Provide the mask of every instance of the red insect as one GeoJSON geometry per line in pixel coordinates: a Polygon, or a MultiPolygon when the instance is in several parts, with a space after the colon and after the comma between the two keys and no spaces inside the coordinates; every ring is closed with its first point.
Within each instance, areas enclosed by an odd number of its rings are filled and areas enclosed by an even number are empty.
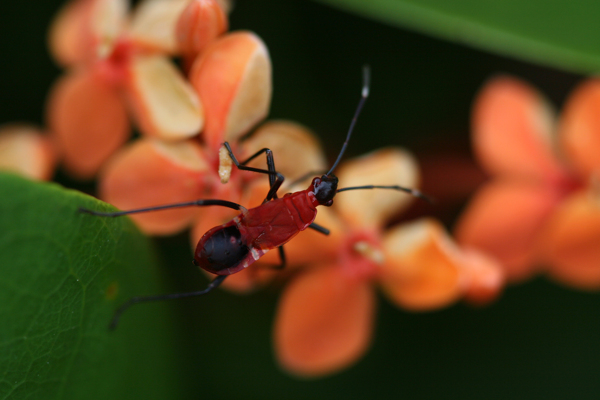
{"type": "Polygon", "coordinates": [[[238,169],[257,172],[269,175],[270,189],[263,203],[258,207],[247,209],[236,203],[224,200],[201,200],[119,212],[106,213],[85,209],[79,211],[98,216],[115,217],[129,214],[192,206],[222,206],[241,211],[239,215],[223,225],[212,228],[198,241],[193,262],[199,267],[218,276],[203,290],[194,292],[140,297],[134,297],[120,307],[116,312],[110,325],[111,330],[115,328],[122,313],[133,304],[144,302],[196,296],[206,294],[221,284],[226,277],[248,267],[271,249],[278,248],[281,259],[279,268],[283,268],[286,262],[283,246],[300,232],[308,228],[314,229],[326,235],[330,232],[313,222],[317,214],[317,206],[331,206],[336,194],[343,191],[365,189],[389,189],[401,191],[426,199],[419,191],[394,185],[390,186],[369,185],[337,189],[338,179],[333,173],[344,153],[358,117],[369,94],[369,69],[364,67],[363,86],[361,98],[351,123],[346,139],[334,164],[328,172],[319,177],[315,177],[307,189],[278,198],[277,192],[284,180],[284,176],[276,171],[272,151],[266,148],[262,149],[243,162],[239,163],[227,142],[224,143],[234,164],[238,169]],[[244,165],[263,153],[266,154],[268,170],[249,167],[244,165]]]}

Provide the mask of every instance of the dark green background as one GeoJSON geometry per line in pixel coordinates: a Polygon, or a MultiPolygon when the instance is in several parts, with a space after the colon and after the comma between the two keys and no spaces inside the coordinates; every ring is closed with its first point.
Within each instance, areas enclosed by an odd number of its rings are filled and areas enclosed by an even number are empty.
{"type": "MultiPolygon", "coordinates": [[[[383,298],[379,305],[373,348],[353,368],[331,377],[309,381],[293,378],[278,370],[271,351],[271,324],[279,290],[272,288],[251,296],[236,296],[221,291],[206,298],[169,304],[178,338],[179,358],[177,374],[183,379],[186,398],[299,398],[471,398],[484,399],[555,398],[597,398],[600,391],[600,321],[600,296],[569,290],[540,278],[508,289],[496,304],[479,310],[461,304],[435,313],[411,314],[390,306],[383,298]]],[[[270,49],[274,67],[274,94],[270,118],[290,118],[312,127],[320,134],[331,157],[337,153],[359,95],[361,64],[370,63],[373,72],[371,95],[347,154],[354,155],[386,145],[406,146],[420,153],[437,148],[468,149],[468,127],[470,104],[476,91],[489,76],[499,72],[515,74],[535,84],[559,106],[580,76],[495,56],[353,16],[313,2],[294,0],[239,0],[231,17],[232,29],[251,29],[260,35],[270,49]]],[[[0,2],[0,53],[3,57],[0,78],[0,123],[21,120],[43,123],[44,98],[51,83],[60,73],[48,57],[45,47],[45,31],[54,11],[63,3],[58,0],[39,0],[28,2],[0,2]]],[[[190,265],[190,250],[185,235],[156,241],[168,286],[180,291],[203,286],[206,281],[190,265]]],[[[155,369],[174,367],[157,364],[155,369]]]]}

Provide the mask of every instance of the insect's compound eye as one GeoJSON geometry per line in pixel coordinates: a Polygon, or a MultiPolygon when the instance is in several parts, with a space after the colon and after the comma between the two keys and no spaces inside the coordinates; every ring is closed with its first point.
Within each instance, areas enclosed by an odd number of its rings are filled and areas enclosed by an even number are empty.
{"type": "Polygon", "coordinates": [[[322,180],[318,177],[316,177],[312,180],[311,185],[311,187],[314,191],[320,185],[321,181],[322,180]]]}
{"type": "Polygon", "coordinates": [[[333,204],[333,200],[332,199],[328,201],[323,205],[329,207],[333,204]]]}

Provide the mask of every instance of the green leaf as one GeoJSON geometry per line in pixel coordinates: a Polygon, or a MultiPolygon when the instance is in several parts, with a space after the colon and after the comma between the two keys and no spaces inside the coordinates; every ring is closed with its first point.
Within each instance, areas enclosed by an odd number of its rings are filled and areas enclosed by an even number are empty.
{"type": "Polygon", "coordinates": [[[175,364],[171,333],[165,321],[164,306],[136,307],[124,314],[121,324],[114,332],[108,332],[108,324],[116,307],[133,295],[162,293],[160,282],[149,242],[127,218],[101,218],[77,212],[79,207],[108,211],[109,206],[81,193],[64,189],[56,184],[36,183],[9,174],[0,174],[0,322],[0,398],[39,399],[64,399],[173,398],[179,383],[174,377],[175,364]]]}
{"type": "Polygon", "coordinates": [[[456,42],[538,63],[584,73],[600,71],[600,37],[597,33],[598,21],[600,17],[600,3],[592,0],[565,1],[561,0],[451,0],[320,0],[320,1],[392,24],[413,29],[456,42]]]}

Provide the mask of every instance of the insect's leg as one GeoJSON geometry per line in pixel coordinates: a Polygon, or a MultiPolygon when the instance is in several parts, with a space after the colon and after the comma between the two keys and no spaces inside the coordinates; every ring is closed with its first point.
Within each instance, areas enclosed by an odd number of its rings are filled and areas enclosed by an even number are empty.
{"type": "MultiPolygon", "coordinates": [[[[248,158],[244,161],[240,162],[238,168],[241,166],[245,166],[251,161],[262,154],[262,153],[266,153],[266,160],[269,173],[269,182],[271,188],[275,184],[276,178],[276,174],[275,176],[276,171],[273,154],[272,150],[267,148],[263,148],[248,158]]],[[[231,156],[232,153],[228,146],[231,156]]],[[[276,193],[274,198],[278,198],[277,197],[276,193]]],[[[231,160],[234,160],[233,156],[231,160]]],[[[229,145],[227,142],[227,146],[229,145]]]]}
{"type": "Polygon", "coordinates": [[[114,217],[131,214],[162,210],[174,208],[179,208],[193,206],[221,206],[234,209],[235,210],[244,210],[245,208],[239,204],[224,200],[217,200],[210,199],[206,200],[197,200],[189,202],[178,203],[166,205],[136,209],[124,211],[112,212],[101,212],[79,207],[79,212],[85,213],[97,216],[110,217],[114,217]]]}
{"type": "MultiPolygon", "coordinates": [[[[281,263],[276,265],[270,264],[259,264],[257,267],[265,269],[269,269],[282,270],[286,267],[287,263],[287,262],[283,245],[278,247],[279,256],[280,256],[281,263]]],[[[257,271],[257,269],[252,269],[253,273],[257,271]]]]}
{"type": "Polygon", "coordinates": [[[284,249],[283,245],[282,245],[278,247],[279,254],[280,256],[281,264],[274,267],[276,269],[284,269],[287,263],[284,249]]]}
{"type": "Polygon", "coordinates": [[[270,188],[265,200],[266,201],[277,198],[277,192],[284,181],[284,176],[276,171],[275,168],[272,151],[267,148],[260,150],[242,163],[239,162],[233,153],[231,147],[227,141],[224,144],[233,162],[239,170],[243,170],[266,174],[269,174],[270,188]],[[250,167],[244,165],[264,152],[267,154],[267,158],[268,170],[250,167]]]}
{"type": "Polygon", "coordinates": [[[309,227],[310,228],[325,235],[329,235],[330,234],[330,230],[317,224],[313,222],[313,223],[310,224],[309,227]]]}
{"type": "Polygon", "coordinates": [[[114,330],[116,327],[123,312],[132,306],[139,303],[146,302],[169,300],[203,295],[211,291],[220,285],[228,275],[219,275],[204,289],[199,291],[183,293],[177,293],[162,295],[147,296],[133,297],[116,310],[109,326],[109,330],[114,330]]]}

